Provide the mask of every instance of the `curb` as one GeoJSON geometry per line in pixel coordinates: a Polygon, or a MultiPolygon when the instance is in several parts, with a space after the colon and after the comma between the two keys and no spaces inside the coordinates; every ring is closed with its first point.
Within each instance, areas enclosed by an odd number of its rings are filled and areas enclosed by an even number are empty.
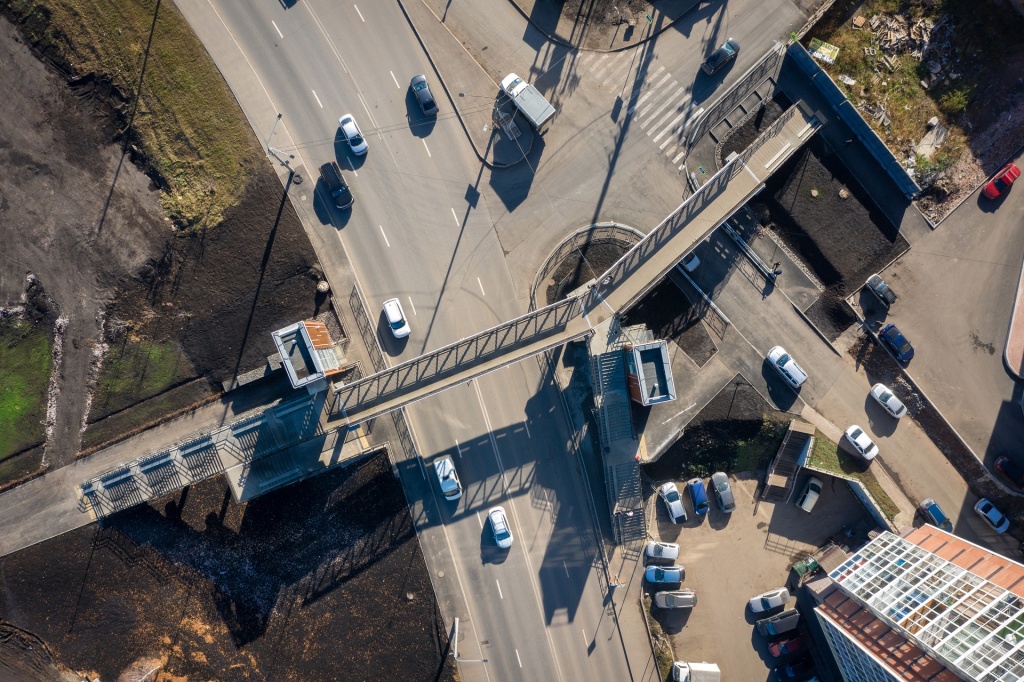
{"type": "Polygon", "coordinates": [[[796,304],[787,297],[793,308],[805,323],[809,325],[815,332],[830,348],[837,356],[842,357],[842,354],[836,347],[824,334],[796,304]]]}

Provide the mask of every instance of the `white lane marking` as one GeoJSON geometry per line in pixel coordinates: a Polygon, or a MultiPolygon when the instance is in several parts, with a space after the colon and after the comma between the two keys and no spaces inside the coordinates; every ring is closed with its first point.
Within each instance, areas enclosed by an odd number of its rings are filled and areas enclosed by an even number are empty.
{"type": "Polygon", "coordinates": [[[522,664],[521,659],[517,648],[515,651],[516,652],[517,660],[519,664],[520,668],[522,668],[522,664]]]}
{"type": "Polygon", "coordinates": [[[481,528],[483,528],[483,525],[482,518],[479,511],[476,511],[476,515],[481,528]]]}
{"type": "Polygon", "coordinates": [[[451,208],[452,214],[457,226],[461,226],[461,224],[457,215],[454,209],[455,208],[451,208]]]}
{"type": "MultiPolygon", "coordinates": [[[[656,123],[647,134],[650,136],[655,130],[657,128],[663,125],[668,118],[672,116],[675,111],[686,110],[686,104],[690,99],[690,95],[685,95],[677,106],[668,110],[665,114],[663,118],[656,123]]],[[[658,141],[656,137],[654,141],[658,141]]],[[[682,91],[681,87],[680,91],[682,91]]]]}
{"type": "Polygon", "coordinates": [[[397,79],[394,74],[393,71],[389,71],[396,85],[396,88],[401,89],[401,87],[398,82],[397,79]]]}
{"type": "Polygon", "coordinates": [[[318,104],[323,109],[323,105],[314,89],[312,90],[311,91],[318,104]]]}
{"type": "Polygon", "coordinates": [[[383,237],[388,248],[390,248],[390,244],[388,239],[387,238],[382,226],[379,226],[383,237]]]}
{"type": "Polygon", "coordinates": [[[689,406],[668,419],[662,423],[664,425],[675,419],[694,407],[697,403],[694,403],[689,406]]]}
{"type": "Polygon", "coordinates": [[[415,308],[413,301],[410,296],[406,297],[408,298],[410,305],[413,311],[414,315],[418,315],[418,314],[415,308]]]}
{"type": "Polygon", "coordinates": [[[351,158],[347,159],[350,170],[357,178],[358,174],[352,162],[351,158]]]}
{"type": "Polygon", "coordinates": [[[568,579],[569,577],[570,579],[570,575],[565,561],[563,559],[563,567],[566,573],[568,579]]]}
{"type": "Polygon", "coordinates": [[[673,159],[672,163],[674,164],[678,163],[680,159],[684,156],[685,152],[685,150],[683,150],[678,153],[673,159]]]}
{"type": "Polygon", "coordinates": [[[497,579],[496,582],[499,594],[499,598],[503,599],[503,595],[502,592],[500,585],[500,584],[497,579]]]}
{"type": "Polygon", "coordinates": [[[278,33],[281,39],[282,38],[283,40],[283,35],[276,23],[272,19],[272,22],[271,22],[275,29],[278,33]]]}
{"type": "Polygon", "coordinates": [[[604,70],[603,66],[604,62],[608,57],[608,53],[604,53],[598,60],[591,68],[592,72],[594,72],[596,78],[600,81],[604,70]]]}
{"type": "Polygon", "coordinates": [[[585,631],[582,627],[581,629],[582,635],[583,635],[584,645],[587,646],[589,645],[588,639],[587,639],[585,631]]]}
{"type": "Polygon", "coordinates": [[[482,285],[482,283],[479,277],[477,277],[478,282],[482,295],[486,296],[486,294],[482,285]]]}
{"type": "Polygon", "coordinates": [[[532,438],[528,425],[527,421],[525,419],[523,423],[528,437],[529,438],[533,439],[532,438]]]}
{"type": "MultiPolygon", "coordinates": [[[[655,117],[659,116],[664,109],[672,104],[675,99],[680,95],[685,92],[685,86],[681,87],[650,115],[650,118],[646,119],[641,123],[641,127],[644,128],[653,121],[655,117]]],[[[645,110],[649,109],[655,105],[652,101],[645,110]]],[[[673,86],[676,84],[673,81],[673,86]]],[[[651,134],[649,130],[648,135],[651,134]]]]}
{"type": "Polygon", "coordinates": [[[357,12],[361,20],[365,23],[365,19],[356,5],[353,5],[353,6],[357,12]]]}
{"type": "Polygon", "coordinates": [[[421,139],[422,142],[429,157],[433,158],[426,143],[425,139],[421,139]]]}
{"type": "MultiPolygon", "coordinates": [[[[673,130],[684,117],[687,116],[692,109],[693,105],[692,102],[689,106],[682,110],[682,112],[652,140],[656,142],[667,133],[673,130]]],[[[672,140],[671,136],[668,140],[672,140]]]]}
{"type": "MultiPolygon", "coordinates": [[[[664,78],[655,85],[635,104],[626,112],[631,115],[635,109],[644,103],[645,100],[655,93],[666,80],[671,77],[671,74],[667,74],[664,78]]],[[[651,77],[651,80],[657,76],[657,73],[651,77]]],[[[658,71],[659,72],[665,68],[661,67],[658,71]]]]}
{"type": "Polygon", "coordinates": [[[460,460],[463,456],[463,454],[459,443],[457,439],[456,438],[455,442],[458,453],[460,460]]]}
{"type": "Polygon", "coordinates": [[[583,58],[583,64],[586,65],[594,58],[595,54],[594,52],[588,52],[587,56],[583,58]]]}

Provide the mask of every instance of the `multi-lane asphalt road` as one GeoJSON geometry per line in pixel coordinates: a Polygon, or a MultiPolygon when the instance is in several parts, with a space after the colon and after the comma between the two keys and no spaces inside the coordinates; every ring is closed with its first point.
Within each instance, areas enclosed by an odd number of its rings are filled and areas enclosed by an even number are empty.
{"type": "MultiPolygon", "coordinates": [[[[500,174],[488,172],[477,159],[410,25],[397,3],[337,4],[305,0],[286,10],[278,3],[184,0],[178,4],[210,49],[254,128],[267,136],[278,112],[283,116],[269,141],[312,181],[320,164],[335,158],[346,171],[356,202],[350,211],[338,212],[318,192],[313,201],[316,224],[308,225],[322,261],[329,266],[343,248],[358,278],[385,354],[395,363],[522,314],[525,281],[531,281],[545,251],[569,231],[609,213],[623,221],[650,228],[678,203],[680,176],[661,151],[639,127],[628,137],[622,125],[634,112],[615,114],[614,87],[592,80],[597,72],[576,74],[578,105],[568,106],[568,90],[559,95],[562,110],[556,130],[546,138],[545,164],[533,179],[536,163],[500,174]],[[378,316],[382,300],[399,297],[413,329],[407,341],[394,340],[378,316]],[[441,111],[436,120],[423,118],[408,91],[409,78],[422,72],[431,80],[441,111]],[[370,144],[366,157],[353,157],[337,134],[338,116],[353,113],[370,144]],[[531,194],[509,202],[506,188],[526,185],[531,194]],[[521,258],[507,256],[522,244],[521,258]]],[[[398,462],[424,552],[446,618],[460,617],[459,657],[488,661],[462,665],[463,678],[494,680],[640,679],[649,649],[628,659],[631,642],[643,634],[621,632],[607,597],[603,560],[590,502],[559,392],[543,363],[533,359],[473,381],[407,409],[422,458],[398,462]],[[429,463],[442,454],[453,454],[466,492],[456,504],[444,501],[429,473],[429,463]],[[516,541],[507,553],[495,548],[485,521],[487,509],[499,503],[507,509],[516,541]]],[[[499,32],[490,54],[502,55],[497,70],[549,71],[567,52],[538,45],[515,23],[525,21],[503,0],[481,0],[457,6],[478,13],[479,29],[499,32]]],[[[700,59],[730,16],[743,14],[733,8],[703,13],[700,18],[717,26],[710,37],[682,32],[661,37],[665,56],[658,68],[694,83],[700,59]]],[[[693,112],[692,99],[674,100],[679,87],[665,89],[631,68],[636,94],[680,121],[693,112]]],[[[760,24],[743,62],[769,38],[760,24]]],[[[786,27],[801,17],[789,2],[779,17],[786,27]]],[[[658,59],[651,44],[636,69],[658,59]]],[[[703,85],[708,97],[723,81],[703,85]]]]}

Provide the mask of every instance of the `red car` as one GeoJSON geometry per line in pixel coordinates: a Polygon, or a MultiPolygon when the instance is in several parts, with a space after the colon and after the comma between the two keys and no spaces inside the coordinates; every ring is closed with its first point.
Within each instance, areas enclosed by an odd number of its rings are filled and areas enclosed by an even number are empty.
{"type": "Polygon", "coordinates": [[[1010,185],[1021,175],[1020,169],[1011,161],[999,171],[984,187],[983,191],[986,197],[990,199],[996,199],[1009,189],[1010,185]]]}
{"type": "Polygon", "coordinates": [[[770,643],[768,647],[769,653],[776,658],[780,658],[805,649],[808,643],[806,633],[801,632],[797,636],[778,640],[770,643]]]}

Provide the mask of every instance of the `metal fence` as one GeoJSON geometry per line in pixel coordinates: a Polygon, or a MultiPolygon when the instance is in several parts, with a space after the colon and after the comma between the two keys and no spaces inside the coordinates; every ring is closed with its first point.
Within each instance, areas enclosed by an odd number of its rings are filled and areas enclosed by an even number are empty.
{"type": "MultiPolygon", "coordinates": [[[[473,336],[387,369],[357,382],[335,387],[336,409],[355,411],[358,407],[367,406],[402,394],[423,385],[468,372],[486,361],[504,355],[517,348],[559,333],[582,312],[580,298],[570,298],[527,314],[473,336]]],[[[476,375],[467,375],[466,380],[476,375]]]]}

